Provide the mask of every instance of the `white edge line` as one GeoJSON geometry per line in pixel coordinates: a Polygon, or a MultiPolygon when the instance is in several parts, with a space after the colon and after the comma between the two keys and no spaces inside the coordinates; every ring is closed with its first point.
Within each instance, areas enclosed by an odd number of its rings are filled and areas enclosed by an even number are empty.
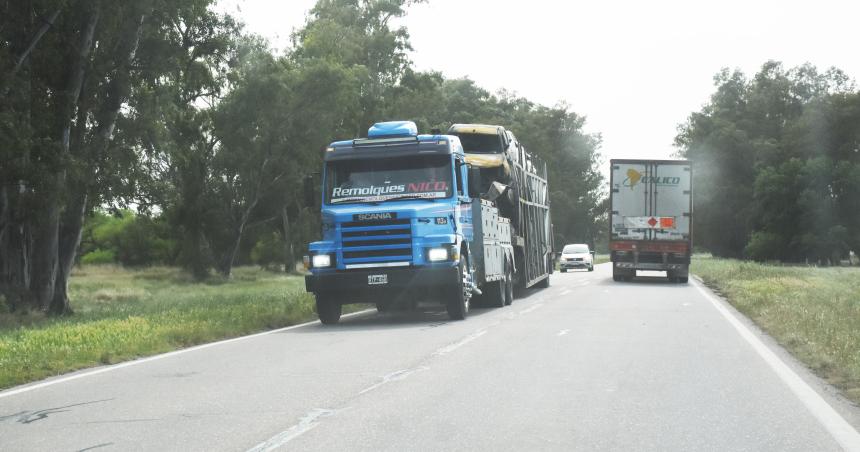
{"type": "Polygon", "coordinates": [[[860,451],[860,434],[814,390],[742,323],[718,300],[696,280],[694,284],[697,289],[729,322],[771,368],[843,448],[849,451],[860,451]]]}
{"type": "MultiPolygon", "coordinates": [[[[3,398],[39,389],[50,386],[104,373],[153,361],[171,357],[181,354],[200,350],[216,346],[245,340],[298,328],[319,323],[319,319],[300,324],[238,337],[199,345],[191,347],[135,360],[116,364],[55,379],[25,386],[0,392],[0,398],[3,398]]],[[[342,316],[342,318],[347,318],[375,311],[375,309],[368,309],[342,316]]]]}

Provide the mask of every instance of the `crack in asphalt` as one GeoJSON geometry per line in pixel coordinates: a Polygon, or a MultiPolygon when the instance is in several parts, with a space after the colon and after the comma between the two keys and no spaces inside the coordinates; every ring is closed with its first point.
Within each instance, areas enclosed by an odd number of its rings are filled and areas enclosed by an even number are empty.
{"type": "Polygon", "coordinates": [[[14,414],[0,417],[0,422],[17,417],[17,422],[23,424],[28,424],[42,420],[47,418],[51,415],[67,412],[72,408],[106,402],[114,400],[113,398],[107,399],[79,403],[35,411],[24,411],[14,414]]]}

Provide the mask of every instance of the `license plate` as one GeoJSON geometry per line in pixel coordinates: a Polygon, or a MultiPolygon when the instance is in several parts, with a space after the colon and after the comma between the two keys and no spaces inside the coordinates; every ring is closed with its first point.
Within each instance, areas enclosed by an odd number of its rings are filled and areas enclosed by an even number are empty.
{"type": "Polygon", "coordinates": [[[368,275],[368,285],[383,285],[388,283],[388,278],[387,274],[380,274],[378,275],[368,275]]]}

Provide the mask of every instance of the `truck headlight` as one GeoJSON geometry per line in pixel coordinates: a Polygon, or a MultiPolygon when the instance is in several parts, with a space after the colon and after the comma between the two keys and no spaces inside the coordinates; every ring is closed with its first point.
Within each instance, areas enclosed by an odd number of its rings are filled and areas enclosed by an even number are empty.
{"type": "Polygon", "coordinates": [[[447,248],[431,248],[428,252],[428,257],[429,261],[434,262],[443,261],[448,260],[449,254],[447,248]]]}
{"type": "Polygon", "coordinates": [[[331,256],[328,254],[318,254],[312,256],[312,264],[314,268],[323,268],[331,266],[331,256]]]}

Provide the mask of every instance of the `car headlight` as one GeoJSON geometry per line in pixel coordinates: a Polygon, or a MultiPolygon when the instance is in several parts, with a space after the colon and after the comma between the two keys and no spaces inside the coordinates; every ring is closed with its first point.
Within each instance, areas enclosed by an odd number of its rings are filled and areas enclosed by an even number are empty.
{"type": "Polygon", "coordinates": [[[312,256],[312,264],[314,268],[323,268],[331,266],[331,256],[328,254],[318,254],[312,256]]]}
{"type": "Polygon", "coordinates": [[[449,254],[447,248],[431,248],[428,252],[428,257],[429,261],[434,262],[443,261],[448,260],[449,254]]]}

